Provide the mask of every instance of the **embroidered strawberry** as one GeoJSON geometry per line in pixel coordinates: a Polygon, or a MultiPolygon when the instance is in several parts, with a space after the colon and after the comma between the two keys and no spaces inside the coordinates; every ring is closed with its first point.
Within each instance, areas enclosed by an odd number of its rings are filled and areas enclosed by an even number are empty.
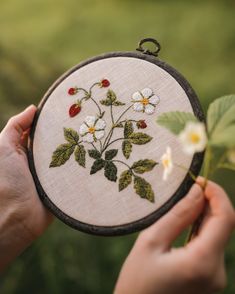
{"type": "Polygon", "coordinates": [[[73,117],[77,115],[81,110],[81,104],[82,103],[78,102],[74,104],[70,107],[69,112],[70,117],[73,117]]]}
{"type": "Polygon", "coordinates": [[[139,122],[138,120],[136,124],[137,128],[139,128],[143,129],[147,127],[147,125],[145,121],[146,120],[139,120],[139,122]]]}
{"type": "Polygon", "coordinates": [[[77,87],[71,87],[70,89],[69,87],[68,94],[71,95],[75,95],[78,91],[77,87]]]}
{"type": "Polygon", "coordinates": [[[109,87],[110,83],[109,80],[105,79],[102,79],[100,83],[100,87],[102,88],[103,87],[109,87]]]}

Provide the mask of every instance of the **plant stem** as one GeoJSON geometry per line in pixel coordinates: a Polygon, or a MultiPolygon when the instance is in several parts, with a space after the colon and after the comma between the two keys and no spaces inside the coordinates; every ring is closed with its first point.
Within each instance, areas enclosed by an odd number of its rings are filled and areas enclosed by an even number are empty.
{"type": "Polygon", "coordinates": [[[196,176],[191,172],[193,171],[189,170],[185,167],[181,165],[179,165],[174,163],[175,166],[188,172],[191,178],[196,182],[196,176]]]}
{"type": "MultiPolygon", "coordinates": [[[[189,243],[195,235],[197,235],[203,220],[206,212],[207,204],[203,211],[192,225],[190,229],[186,239],[185,244],[189,243]]],[[[205,158],[205,162],[203,171],[203,175],[205,179],[205,180],[201,187],[202,187],[203,192],[205,191],[207,184],[210,172],[211,156],[212,156],[211,149],[210,145],[208,144],[205,153],[206,151],[205,158]]]]}
{"type": "Polygon", "coordinates": [[[90,98],[96,105],[98,109],[99,113],[100,117],[102,113],[102,112],[100,107],[96,101],[95,102],[95,98],[94,100],[90,95],[90,98]]]}
{"type": "Polygon", "coordinates": [[[102,153],[112,144],[117,141],[126,139],[124,137],[122,138],[118,138],[112,141],[107,144],[106,145],[102,151],[102,153]]]}
{"type": "Polygon", "coordinates": [[[103,145],[104,147],[105,148],[101,151],[103,152],[107,147],[108,145],[109,147],[109,143],[113,134],[113,129],[114,131],[115,126],[120,120],[123,116],[132,106],[131,104],[129,107],[124,110],[116,121],[117,122],[114,122],[112,127],[109,132],[105,140],[103,145]]]}
{"type": "Polygon", "coordinates": [[[90,143],[96,151],[98,151],[97,147],[93,144],[95,143],[90,143]]]}
{"type": "Polygon", "coordinates": [[[127,167],[131,172],[134,177],[135,175],[132,169],[129,165],[124,162],[120,160],[112,160],[112,162],[117,162],[121,163],[126,166],[127,166],[127,167]]]}

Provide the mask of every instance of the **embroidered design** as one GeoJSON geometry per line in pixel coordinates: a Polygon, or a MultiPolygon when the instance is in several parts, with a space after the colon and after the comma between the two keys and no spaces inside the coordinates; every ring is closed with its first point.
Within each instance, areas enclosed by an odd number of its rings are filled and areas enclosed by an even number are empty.
{"type": "Polygon", "coordinates": [[[158,163],[151,159],[142,159],[137,161],[130,165],[123,160],[115,159],[120,149],[114,149],[110,148],[113,143],[120,141],[122,153],[125,159],[129,159],[134,148],[133,145],[144,145],[151,141],[152,137],[146,133],[137,131],[139,129],[143,129],[147,128],[147,123],[142,119],[137,121],[126,116],[127,112],[133,107],[134,110],[149,114],[153,113],[157,104],[159,103],[159,99],[150,88],[146,88],[141,91],[135,92],[132,97],[133,105],[125,106],[126,104],[118,99],[114,91],[110,89],[107,90],[105,98],[97,102],[92,95],[92,91],[95,86],[102,88],[106,88],[110,86],[110,82],[107,78],[95,83],[87,90],[80,87],[73,87],[68,89],[68,95],[73,96],[77,94],[82,94],[82,96],[76,103],[72,104],[69,110],[70,117],[74,117],[81,112],[83,103],[90,101],[96,105],[97,111],[96,115],[90,115],[85,117],[83,122],[80,126],[78,132],[70,128],[64,128],[64,137],[67,142],[59,145],[53,153],[51,162],[49,167],[58,167],[66,163],[73,154],[76,162],[85,169],[86,165],[86,158],[87,154],[94,160],[90,170],[91,175],[103,170],[105,177],[110,181],[114,182],[119,181],[119,192],[128,187],[133,182],[134,191],[141,197],[154,203],[154,192],[150,184],[144,178],[139,176],[140,175],[151,171],[158,163]],[[108,107],[112,125],[105,132],[108,127],[103,117],[106,113],[108,107]],[[115,128],[123,128],[123,135],[119,137],[115,136],[115,128]],[[115,113],[115,107],[124,107],[123,111],[116,118],[115,113]],[[119,163],[127,168],[122,171],[118,180],[118,167],[119,163]]]}
{"type": "Polygon", "coordinates": [[[144,88],[143,90],[135,92],[132,96],[133,108],[135,111],[139,112],[143,112],[147,114],[153,114],[155,110],[156,105],[159,104],[160,100],[160,98],[156,95],[153,92],[150,88],[144,88]]]}

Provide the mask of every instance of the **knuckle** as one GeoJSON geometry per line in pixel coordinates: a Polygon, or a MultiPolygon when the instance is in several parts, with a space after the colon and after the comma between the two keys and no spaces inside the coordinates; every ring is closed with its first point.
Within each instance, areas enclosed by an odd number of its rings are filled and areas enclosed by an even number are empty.
{"type": "Polygon", "coordinates": [[[138,240],[138,244],[142,247],[147,248],[151,248],[156,246],[158,242],[157,243],[157,238],[152,234],[153,233],[147,230],[144,231],[139,234],[138,240]]]}

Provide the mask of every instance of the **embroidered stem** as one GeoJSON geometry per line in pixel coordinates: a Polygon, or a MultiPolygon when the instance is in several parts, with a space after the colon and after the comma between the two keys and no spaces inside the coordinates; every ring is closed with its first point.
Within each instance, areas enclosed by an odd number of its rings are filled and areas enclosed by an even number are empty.
{"type": "Polygon", "coordinates": [[[94,100],[90,95],[90,98],[96,105],[98,109],[99,113],[100,117],[102,113],[102,112],[100,107],[96,101],[95,102],[95,98],[94,100]]]}
{"type": "Polygon", "coordinates": [[[131,104],[129,107],[124,110],[116,121],[117,122],[114,122],[112,127],[109,132],[104,142],[104,145],[103,145],[105,149],[102,152],[106,149],[109,144],[110,141],[113,134],[113,131],[116,126],[115,126],[120,120],[123,116],[132,106],[131,104]]]}
{"type": "Polygon", "coordinates": [[[90,143],[96,151],[98,151],[97,147],[93,144],[95,143],[90,143]]]}
{"type": "Polygon", "coordinates": [[[102,151],[102,153],[112,144],[117,141],[126,139],[123,137],[122,138],[118,138],[112,141],[107,144],[106,145],[102,151]]]}
{"type": "Polygon", "coordinates": [[[131,172],[134,177],[135,175],[132,169],[129,165],[124,162],[120,160],[112,160],[112,162],[117,162],[121,163],[127,167],[131,172]]]}

